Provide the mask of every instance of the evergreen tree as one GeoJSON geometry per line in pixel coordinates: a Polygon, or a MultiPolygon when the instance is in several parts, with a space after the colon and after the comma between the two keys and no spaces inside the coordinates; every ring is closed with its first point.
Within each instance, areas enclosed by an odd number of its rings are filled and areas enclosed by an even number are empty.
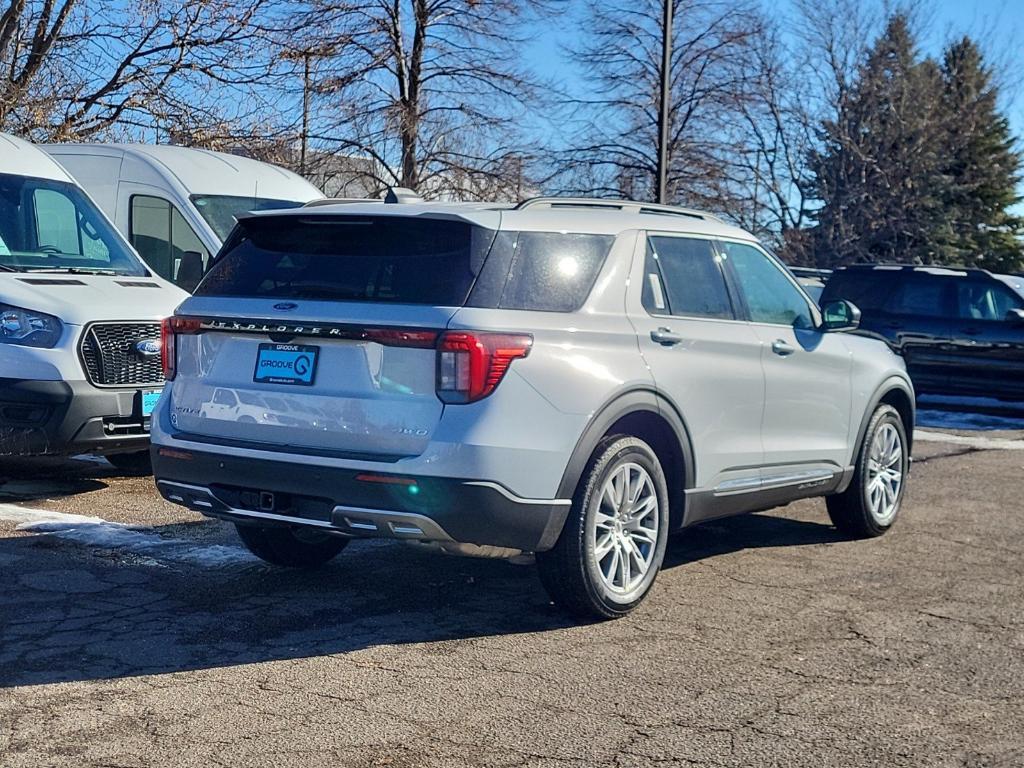
{"type": "Polygon", "coordinates": [[[943,110],[949,119],[944,174],[950,179],[943,198],[946,222],[938,237],[943,260],[949,263],[977,266],[1003,272],[1019,270],[1024,262],[1021,239],[1024,234],[1024,220],[1008,210],[1022,200],[1016,190],[1020,180],[1021,157],[1016,149],[1007,118],[998,111],[997,89],[977,45],[967,36],[948,47],[943,56],[942,72],[944,83],[943,110]]]}
{"type": "Polygon", "coordinates": [[[942,160],[946,132],[943,117],[943,78],[939,67],[933,60],[920,58],[906,17],[898,14],[890,18],[885,30],[868,52],[853,89],[841,101],[836,120],[824,122],[821,130],[822,148],[810,156],[815,178],[813,192],[822,205],[815,215],[817,224],[810,232],[811,249],[819,266],[864,262],[933,263],[937,258],[934,233],[943,220],[942,209],[946,182],[942,160]]]}

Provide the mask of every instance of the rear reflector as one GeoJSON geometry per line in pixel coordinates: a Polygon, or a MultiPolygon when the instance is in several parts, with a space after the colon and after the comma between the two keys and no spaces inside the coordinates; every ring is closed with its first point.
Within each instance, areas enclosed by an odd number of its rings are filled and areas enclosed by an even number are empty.
{"type": "Polygon", "coordinates": [[[417,481],[412,478],[390,476],[388,475],[364,474],[360,474],[356,476],[356,480],[364,482],[409,486],[416,485],[417,481]]]}
{"type": "Polygon", "coordinates": [[[485,398],[494,391],[515,359],[524,358],[529,354],[533,341],[531,335],[460,331],[450,331],[443,334],[438,342],[437,379],[437,392],[441,400],[447,403],[469,403],[485,398]]]}
{"type": "Polygon", "coordinates": [[[409,347],[430,349],[435,347],[439,332],[431,330],[414,330],[396,329],[368,328],[363,334],[363,338],[387,346],[409,347]]]}

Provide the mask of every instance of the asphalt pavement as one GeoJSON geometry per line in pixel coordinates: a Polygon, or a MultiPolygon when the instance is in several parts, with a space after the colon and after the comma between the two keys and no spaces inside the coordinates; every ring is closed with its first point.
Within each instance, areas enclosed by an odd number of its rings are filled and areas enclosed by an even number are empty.
{"type": "Polygon", "coordinates": [[[102,461],[3,461],[0,491],[0,767],[62,766],[595,766],[1024,766],[1024,432],[956,433],[933,430],[917,443],[909,496],[896,527],[880,540],[847,541],[830,526],[821,500],[700,526],[673,539],[653,594],[635,614],[615,622],[580,625],[551,606],[532,567],[451,557],[388,542],[356,542],[319,572],[288,572],[261,565],[240,548],[230,527],[161,502],[147,477],[122,477],[102,461]]]}

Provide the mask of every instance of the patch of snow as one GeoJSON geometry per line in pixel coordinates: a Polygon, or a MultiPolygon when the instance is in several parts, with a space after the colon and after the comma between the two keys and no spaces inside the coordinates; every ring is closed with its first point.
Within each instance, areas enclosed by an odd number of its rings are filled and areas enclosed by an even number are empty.
{"type": "Polygon", "coordinates": [[[71,457],[73,460],[100,464],[101,465],[108,468],[113,466],[104,457],[93,454],[79,454],[71,457]]]}
{"type": "Polygon", "coordinates": [[[17,530],[53,535],[83,545],[109,550],[121,551],[151,559],[156,565],[167,561],[210,567],[255,563],[255,558],[244,548],[235,546],[200,544],[189,540],[164,536],[150,526],[130,525],[107,521],[97,517],[69,514],[47,510],[33,509],[0,503],[0,520],[17,523],[17,530]]]}
{"type": "Polygon", "coordinates": [[[973,430],[1024,430],[1024,416],[1019,417],[998,415],[991,413],[977,413],[936,410],[919,408],[917,412],[916,424],[922,427],[973,430]]]}
{"type": "Polygon", "coordinates": [[[921,395],[918,399],[917,426],[970,430],[1024,430],[1024,402],[1003,401],[994,398],[978,397],[955,397],[928,395],[921,395]]]}
{"type": "Polygon", "coordinates": [[[992,438],[980,436],[966,436],[918,429],[914,429],[914,440],[960,444],[986,450],[1024,450],[1024,440],[1020,440],[997,438],[992,438]]]}

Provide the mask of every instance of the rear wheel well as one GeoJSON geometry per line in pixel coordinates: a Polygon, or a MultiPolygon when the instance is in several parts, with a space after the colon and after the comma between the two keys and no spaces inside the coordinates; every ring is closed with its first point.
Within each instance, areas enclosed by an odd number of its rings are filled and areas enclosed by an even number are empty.
{"type": "Polygon", "coordinates": [[[642,440],[650,446],[657,456],[665,474],[666,483],[668,487],[670,506],[670,529],[675,530],[681,526],[684,518],[686,469],[683,449],[673,428],[662,416],[650,411],[636,411],[620,418],[609,427],[602,440],[619,435],[630,435],[642,440]]]}
{"type": "Polygon", "coordinates": [[[910,396],[902,389],[894,388],[885,393],[879,401],[880,404],[884,403],[889,405],[896,409],[899,414],[905,428],[908,444],[908,453],[912,446],[914,425],[914,406],[910,396]]]}

